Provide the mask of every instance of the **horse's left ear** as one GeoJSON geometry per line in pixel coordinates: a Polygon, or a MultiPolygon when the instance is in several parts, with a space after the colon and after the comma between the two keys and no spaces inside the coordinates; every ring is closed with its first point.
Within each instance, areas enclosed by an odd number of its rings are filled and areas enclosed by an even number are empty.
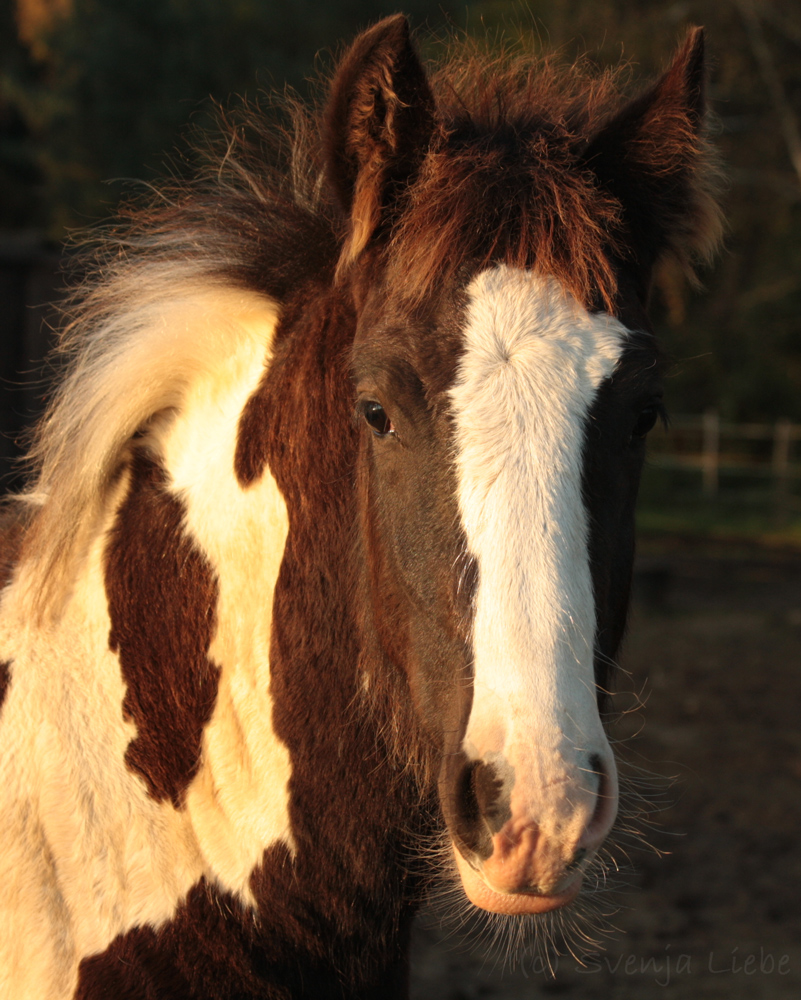
{"type": "Polygon", "coordinates": [[[654,264],[667,255],[675,256],[688,266],[694,258],[709,258],[719,244],[722,228],[721,217],[715,196],[717,175],[714,158],[704,139],[706,108],[703,28],[692,29],[666,73],[647,91],[627,104],[593,137],[584,155],[584,161],[601,183],[622,204],[624,227],[643,281],[647,286],[654,264]]]}
{"type": "Polygon", "coordinates": [[[350,231],[341,262],[354,260],[371,238],[390,224],[396,199],[414,175],[426,153],[435,124],[435,103],[423,68],[411,42],[408,23],[402,15],[387,18],[359,36],[344,57],[334,78],[325,117],[325,131],[328,178],[343,208],[350,218],[350,231]]]}

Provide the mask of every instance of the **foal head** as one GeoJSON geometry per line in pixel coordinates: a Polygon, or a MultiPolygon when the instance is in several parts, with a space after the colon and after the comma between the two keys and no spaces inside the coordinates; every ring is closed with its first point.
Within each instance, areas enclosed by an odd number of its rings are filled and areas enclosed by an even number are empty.
{"type": "Polygon", "coordinates": [[[584,872],[615,822],[618,795],[615,763],[600,717],[609,671],[624,629],[632,560],[634,507],[646,436],[661,411],[660,362],[644,310],[652,269],[661,258],[707,252],[717,236],[717,217],[707,189],[703,144],[702,35],[692,32],[665,75],[645,95],[622,105],[610,78],[590,84],[548,68],[488,73],[476,62],[429,80],[410,44],[405,20],[393,17],[359,37],[335,79],[327,117],[328,174],[349,222],[337,273],[340,286],[355,305],[357,324],[351,359],[360,436],[359,469],[365,686],[390,691],[400,740],[422,744],[434,769],[440,805],[466,895],[481,908],[498,913],[537,913],[557,908],[576,896],[584,872]]]}

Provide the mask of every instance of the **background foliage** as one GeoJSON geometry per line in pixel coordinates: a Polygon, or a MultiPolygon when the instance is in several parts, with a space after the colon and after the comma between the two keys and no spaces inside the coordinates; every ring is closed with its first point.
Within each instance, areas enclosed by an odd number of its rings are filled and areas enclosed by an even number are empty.
{"type": "MultiPolygon", "coordinates": [[[[725,196],[729,230],[726,250],[699,295],[675,272],[662,272],[655,295],[656,318],[674,362],[669,395],[673,409],[695,412],[714,405],[729,419],[801,418],[801,73],[801,11],[796,0],[493,0],[465,5],[449,0],[435,9],[419,0],[404,3],[415,27],[440,29],[447,23],[471,34],[521,39],[525,47],[559,49],[567,59],[585,51],[600,65],[631,59],[634,82],[657,73],[689,24],[707,26],[712,69],[710,94],[728,182],[725,196]]],[[[396,8],[383,0],[293,0],[292,4],[270,0],[18,0],[16,9],[0,4],[0,228],[38,228],[58,240],[69,230],[110,213],[122,190],[119,178],[152,178],[188,168],[175,150],[188,123],[206,124],[212,102],[291,84],[299,89],[357,29],[396,8]]]]}

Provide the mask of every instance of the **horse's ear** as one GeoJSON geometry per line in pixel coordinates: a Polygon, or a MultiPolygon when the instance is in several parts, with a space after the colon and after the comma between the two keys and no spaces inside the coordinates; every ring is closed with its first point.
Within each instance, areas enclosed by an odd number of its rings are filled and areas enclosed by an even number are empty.
{"type": "Polygon", "coordinates": [[[706,107],[703,28],[692,29],[667,71],[650,89],[626,105],[595,135],[585,153],[585,162],[602,184],[621,202],[627,235],[644,283],[648,282],[654,264],[666,255],[677,256],[686,266],[696,257],[709,258],[719,243],[722,228],[720,212],[715,198],[716,180],[715,160],[704,140],[706,107]]]}
{"type": "Polygon", "coordinates": [[[357,38],[341,62],[333,81],[325,118],[325,133],[328,176],[341,205],[351,220],[349,238],[343,253],[343,262],[355,259],[373,235],[389,223],[397,197],[416,172],[428,148],[435,122],[435,103],[423,68],[411,42],[408,23],[401,14],[383,20],[357,38]]]}

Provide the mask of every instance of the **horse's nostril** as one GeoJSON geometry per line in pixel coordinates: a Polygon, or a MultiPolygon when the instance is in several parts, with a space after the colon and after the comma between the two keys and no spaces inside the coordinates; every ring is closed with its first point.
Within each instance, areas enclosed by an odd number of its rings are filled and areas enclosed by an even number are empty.
{"type": "Polygon", "coordinates": [[[588,759],[587,771],[595,792],[595,805],[593,814],[582,838],[582,844],[589,845],[591,849],[596,849],[609,831],[617,813],[617,791],[613,765],[611,776],[600,754],[594,753],[588,759]]]}
{"type": "Polygon", "coordinates": [[[479,813],[490,829],[494,834],[503,825],[508,813],[508,806],[504,807],[503,796],[503,789],[504,783],[493,764],[480,761],[473,766],[471,776],[471,785],[479,813]]]}
{"type": "Polygon", "coordinates": [[[461,817],[466,823],[471,824],[477,822],[480,814],[480,808],[476,791],[476,771],[481,765],[481,761],[474,761],[466,766],[463,770],[458,783],[458,806],[461,817]]]}
{"type": "Polygon", "coordinates": [[[596,814],[603,798],[609,794],[610,784],[606,767],[600,754],[594,753],[589,756],[584,773],[584,782],[586,787],[596,795],[596,814]]]}
{"type": "Polygon", "coordinates": [[[480,759],[465,764],[456,781],[456,793],[454,799],[456,822],[454,832],[459,843],[479,858],[486,859],[492,852],[492,836],[499,831],[511,816],[508,791],[505,787],[503,762],[496,762],[480,759]]]}
{"type": "Polygon", "coordinates": [[[459,800],[460,812],[465,821],[475,823],[483,820],[494,834],[508,817],[508,805],[504,801],[504,781],[493,764],[480,760],[472,762],[465,767],[459,781],[459,800]]]}
{"type": "Polygon", "coordinates": [[[580,847],[575,852],[572,858],[565,867],[565,872],[568,873],[574,871],[581,866],[582,863],[588,855],[588,849],[580,847]]]}

